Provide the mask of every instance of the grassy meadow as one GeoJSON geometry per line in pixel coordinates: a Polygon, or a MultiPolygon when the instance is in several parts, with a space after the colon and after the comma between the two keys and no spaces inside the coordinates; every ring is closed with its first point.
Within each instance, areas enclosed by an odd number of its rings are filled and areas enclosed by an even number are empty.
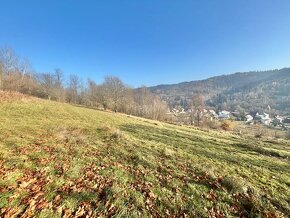
{"type": "Polygon", "coordinates": [[[282,139],[261,139],[249,138],[224,132],[179,126],[113,113],[31,98],[0,102],[0,217],[219,217],[290,217],[290,142],[282,139]]]}

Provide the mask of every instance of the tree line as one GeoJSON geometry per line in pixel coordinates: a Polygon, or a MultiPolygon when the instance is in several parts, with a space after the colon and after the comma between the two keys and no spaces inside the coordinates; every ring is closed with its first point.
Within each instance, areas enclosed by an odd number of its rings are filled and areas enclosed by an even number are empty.
{"type": "Polygon", "coordinates": [[[120,78],[113,76],[106,76],[104,80],[101,84],[97,84],[94,80],[89,79],[84,83],[82,79],[76,74],[70,74],[66,80],[62,70],[58,68],[53,72],[46,72],[44,73],[34,72],[28,60],[20,57],[10,47],[4,47],[0,49],[0,90],[22,92],[20,93],[31,95],[42,98],[56,101],[82,105],[94,108],[101,108],[105,110],[111,110],[115,112],[119,112],[158,120],[164,120],[168,109],[167,103],[161,100],[159,96],[151,93],[145,86],[137,89],[133,89],[124,83],[120,78]]]}

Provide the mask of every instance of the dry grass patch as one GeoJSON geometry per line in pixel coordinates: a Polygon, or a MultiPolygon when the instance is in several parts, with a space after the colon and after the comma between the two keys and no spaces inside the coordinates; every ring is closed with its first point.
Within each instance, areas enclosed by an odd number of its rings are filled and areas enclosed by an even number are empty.
{"type": "Polygon", "coordinates": [[[37,100],[37,98],[31,96],[25,95],[21,93],[13,91],[0,91],[0,102],[10,102],[19,101],[26,102],[34,100],[37,100]]]}

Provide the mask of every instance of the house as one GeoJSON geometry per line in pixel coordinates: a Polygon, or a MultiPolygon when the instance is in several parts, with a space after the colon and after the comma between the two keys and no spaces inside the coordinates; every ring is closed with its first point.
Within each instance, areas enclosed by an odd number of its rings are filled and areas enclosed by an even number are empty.
{"type": "Polygon", "coordinates": [[[255,116],[256,121],[257,120],[261,120],[264,116],[263,114],[259,114],[259,112],[257,112],[255,116]]]}
{"type": "Polygon", "coordinates": [[[265,125],[270,126],[270,125],[272,121],[272,120],[269,116],[269,114],[265,113],[264,114],[264,115],[261,120],[261,123],[265,125]]]}
{"type": "Polygon", "coordinates": [[[245,116],[246,120],[246,123],[251,123],[253,121],[253,117],[249,114],[245,116]]]}
{"type": "Polygon", "coordinates": [[[192,113],[194,111],[192,109],[188,109],[187,112],[188,113],[192,113]]]}
{"type": "Polygon", "coordinates": [[[283,126],[287,128],[290,128],[290,117],[288,117],[284,119],[283,122],[283,126]]]}
{"type": "Polygon", "coordinates": [[[231,112],[231,115],[235,117],[236,120],[241,120],[241,113],[238,111],[235,111],[231,112]]]}
{"type": "Polygon", "coordinates": [[[274,118],[271,123],[273,126],[280,126],[280,128],[283,124],[283,118],[278,115],[275,115],[274,118]]]}
{"type": "Polygon", "coordinates": [[[260,122],[260,123],[265,125],[270,126],[270,125],[272,121],[272,120],[269,116],[269,114],[265,113],[261,114],[257,113],[255,117],[256,120],[260,122]]]}
{"type": "Polygon", "coordinates": [[[264,119],[263,120],[262,118],[261,123],[267,126],[271,126],[270,125],[272,121],[270,118],[266,118],[264,119]]]}
{"type": "Polygon", "coordinates": [[[230,112],[224,110],[220,112],[219,113],[218,118],[222,120],[227,119],[231,118],[230,117],[230,112]]]}
{"type": "Polygon", "coordinates": [[[257,113],[256,116],[256,117],[261,123],[265,125],[270,126],[270,125],[272,121],[272,120],[269,116],[269,114],[265,113],[261,114],[257,113]]]}
{"type": "Polygon", "coordinates": [[[213,109],[209,110],[209,113],[212,118],[217,119],[218,119],[218,117],[217,113],[213,110],[211,110],[213,109]]]}
{"type": "Polygon", "coordinates": [[[185,108],[181,108],[179,112],[179,113],[184,114],[186,113],[184,109],[185,108]]]}

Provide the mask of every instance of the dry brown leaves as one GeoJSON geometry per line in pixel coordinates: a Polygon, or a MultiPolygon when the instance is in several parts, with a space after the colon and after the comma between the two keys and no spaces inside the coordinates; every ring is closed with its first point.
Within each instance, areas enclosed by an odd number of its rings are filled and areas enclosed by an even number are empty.
{"type": "Polygon", "coordinates": [[[218,209],[214,207],[209,210],[208,211],[208,217],[213,218],[224,218],[226,217],[224,213],[218,209]]]}
{"type": "Polygon", "coordinates": [[[113,181],[107,177],[101,176],[99,172],[110,165],[102,165],[98,166],[91,164],[83,169],[83,174],[80,178],[71,180],[69,181],[55,192],[60,194],[57,195],[53,202],[53,208],[62,214],[63,217],[95,217],[94,211],[100,203],[104,204],[106,209],[106,214],[99,214],[98,216],[102,215],[106,216],[110,216],[115,213],[115,208],[111,204],[107,198],[106,190],[112,187],[113,181]],[[79,204],[78,208],[74,211],[64,208],[60,207],[61,199],[61,195],[72,195],[75,193],[92,193],[96,195],[96,199],[94,202],[90,202],[84,201],[79,204]]]}
{"type": "Polygon", "coordinates": [[[25,95],[21,93],[13,91],[0,91],[0,102],[5,102],[22,101],[29,101],[36,100],[37,98],[25,95]]]}
{"type": "Polygon", "coordinates": [[[272,211],[266,211],[258,205],[257,205],[256,201],[257,202],[249,191],[246,192],[248,193],[234,193],[232,196],[234,200],[234,202],[232,206],[231,207],[231,211],[232,213],[241,217],[249,217],[252,212],[263,214],[263,217],[270,218],[277,218],[277,215],[272,211]]]}
{"type": "Polygon", "coordinates": [[[20,216],[24,218],[28,217],[32,217],[37,211],[41,211],[42,209],[46,208],[48,203],[45,198],[45,192],[44,187],[48,182],[42,172],[26,171],[22,177],[18,181],[17,187],[14,187],[14,194],[8,198],[10,202],[17,198],[21,196],[21,194],[26,193],[25,197],[21,199],[21,204],[25,206],[24,210],[17,208],[1,208],[1,217],[7,217],[20,216]]]}

